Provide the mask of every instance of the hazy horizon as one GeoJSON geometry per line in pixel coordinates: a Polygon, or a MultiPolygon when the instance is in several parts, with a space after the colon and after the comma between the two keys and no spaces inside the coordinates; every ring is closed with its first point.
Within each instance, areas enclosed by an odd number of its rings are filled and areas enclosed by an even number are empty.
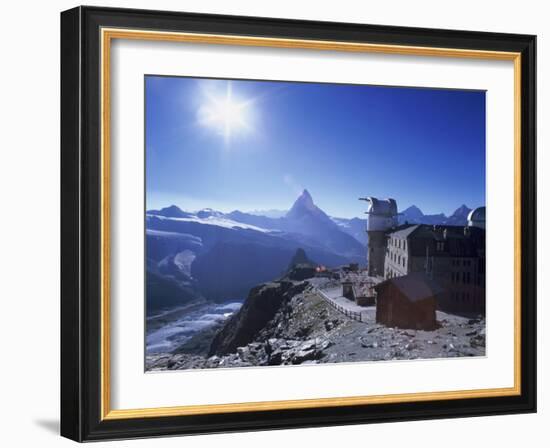
{"type": "MultiPolygon", "coordinates": [[[[164,203],[154,206],[147,206],[147,210],[158,210],[175,205],[183,211],[192,213],[207,209],[211,209],[218,212],[229,213],[234,211],[238,211],[251,214],[256,214],[262,212],[276,212],[285,213],[289,211],[292,206],[292,204],[285,208],[279,208],[267,207],[262,209],[256,208],[257,209],[233,208],[219,208],[210,206],[196,207],[186,207],[181,204],[173,202],[171,203],[164,203]]],[[[402,212],[412,206],[416,206],[426,215],[435,215],[443,212],[446,216],[450,216],[455,210],[464,205],[465,205],[471,209],[486,205],[485,204],[473,205],[462,203],[453,208],[451,212],[445,214],[443,211],[435,213],[426,213],[424,209],[418,204],[410,204],[404,207],[398,206],[398,211],[402,212]]],[[[316,205],[329,215],[335,218],[342,218],[346,219],[359,218],[365,218],[365,216],[338,216],[330,214],[321,206],[317,202],[314,195],[312,193],[312,197],[316,205]]],[[[366,204],[363,203],[364,210],[366,211],[366,204]]],[[[387,198],[378,198],[382,200],[387,198]]],[[[311,193],[307,188],[305,189],[311,193]]],[[[295,198],[298,199],[299,195],[295,198]]]]}

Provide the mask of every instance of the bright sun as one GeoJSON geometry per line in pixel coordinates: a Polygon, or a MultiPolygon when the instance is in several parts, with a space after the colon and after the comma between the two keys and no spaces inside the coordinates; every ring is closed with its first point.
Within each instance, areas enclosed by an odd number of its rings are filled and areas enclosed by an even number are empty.
{"type": "Polygon", "coordinates": [[[224,137],[225,142],[228,143],[234,134],[251,130],[251,100],[245,100],[234,98],[231,83],[228,81],[226,90],[224,94],[205,93],[205,102],[199,110],[199,120],[202,125],[209,127],[213,129],[224,137]]]}

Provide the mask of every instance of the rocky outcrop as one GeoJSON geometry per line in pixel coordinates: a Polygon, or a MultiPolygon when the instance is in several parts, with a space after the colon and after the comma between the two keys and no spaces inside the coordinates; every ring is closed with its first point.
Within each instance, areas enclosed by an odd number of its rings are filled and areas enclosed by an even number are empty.
{"type": "Polygon", "coordinates": [[[291,280],[302,281],[315,276],[316,272],[316,268],[317,264],[308,258],[305,251],[299,247],[289,263],[289,267],[287,271],[286,277],[291,280]]]}
{"type": "Polygon", "coordinates": [[[317,270],[313,267],[308,265],[299,264],[294,266],[288,271],[287,276],[290,280],[302,281],[315,276],[317,270]]]}
{"type": "MultiPolygon", "coordinates": [[[[399,329],[377,324],[374,319],[374,310],[365,312],[365,321],[359,322],[348,318],[333,308],[314,291],[310,281],[298,284],[289,282],[265,284],[252,295],[255,299],[248,306],[258,306],[257,300],[273,296],[278,289],[282,294],[282,299],[278,310],[265,326],[251,339],[243,343],[235,342],[238,334],[243,334],[244,316],[230,324],[233,330],[225,329],[218,333],[218,344],[222,342],[221,334],[226,336],[225,342],[233,341],[234,350],[223,354],[199,355],[195,353],[151,354],[146,355],[146,371],[259,366],[279,366],[364,361],[447,358],[451,357],[484,356],[486,352],[485,320],[481,318],[470,319],[437,311],[439,327],[432,331],[399,329]],[[294,288],[304,290],[290,298],[294,288]]],[[[247,316],[254,316],[254,312],[248,311],[247,316]]]]}
{"type": "Polygon", "coordinates": [[[253,341],[258,334],[277,313],[285,303],[304,290],[307,285],[306,281],[298,283],[287,280],[281,280],[260,285],[252,289],[239,312],[233,316],[229,320],[214,338],[211,345],[209,355],[223,355],[236,352],[238,347],[245,346],[253,341]]]}
{"type": "Polygon", "coordinates": [[[304,249],[299,247],[296,251],[289,264],[289,270],[298,265],[307,265],[312,267],[316,267],[316,263],[310,260],[307,255],[304,249]]]}

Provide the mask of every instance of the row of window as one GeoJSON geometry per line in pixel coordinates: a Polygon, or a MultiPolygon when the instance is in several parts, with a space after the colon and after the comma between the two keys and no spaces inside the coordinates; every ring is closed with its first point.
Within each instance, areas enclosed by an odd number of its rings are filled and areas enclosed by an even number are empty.
{"type": "Polygon", "coordinates": [[[452,263],[451,261],[452,266],[471,266],[471,260],[463,259],[465,260],[457,259],[452,259],[452,263]]]}
{"type": "Polygon", "coordinates": [[[392,245],[400,249],[406,250],[407,246],[407,242],[405,239],[401,239],[393,237],[391,238],[390,239],[390,245],[392,245]]]}
{"type": "Polygon", "coordinates": [[[471,277],[470,272],[452,272],[451,275],[451,279],[452,283],[458,283],[469,284],[474,283],[478,286],[481,286],[482,282],[482,276],[480,275],[477,276],[473,282],[471,277]]]}
{"type": "Polygon", "coordinates": [[[471,273],[469,272],[451,272],[451,277],[452,283],[458,283],[461,281],[465,284],[470,284],[471,280],[471,273]]]}
{"type": "Polygon", "coordinates": [[[460,292],[452,291],[451,294],[451,298],[454,302],[471,303],[478,305],[482,302],[480,296],[472,294],[472,296],[469,292],[465,291],[460,292]]]}
{"type": "Polygon", "coordinates": [[[390,259],[395,263],[401,266],[405,267],[406,265],[406,257],[399,255],[393,252],[390,252],[390,259]]]}
{"type": "Polygon", "coordinates": [[[405,275],[405,274],[393,270],[389,268],[387,268],[386,271],[386,279],[388,279],[398,277],[405,275]]]}

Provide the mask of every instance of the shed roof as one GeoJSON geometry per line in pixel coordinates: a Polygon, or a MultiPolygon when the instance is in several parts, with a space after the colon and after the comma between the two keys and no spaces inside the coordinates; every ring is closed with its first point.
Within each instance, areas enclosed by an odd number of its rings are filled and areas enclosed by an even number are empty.
{"type": "Polygon", "coordinates": [[[485,230],[480,228],[459,226],[441,225],[432,225],[418,224],[399,228],[387,233],[389,238],[395,237],[403,239],[407,239],[410,243],[410,251],[411,255],[422,256],[426,255],[426,246],[435,244],[435,242],[446,242],[445,250],[441,252],[431,251],[431,256],[477,256],[478,251],[484,249],[485,241],[485,230]]]}
{"type": "Polygon", "coordinates": [[[409,301],[413,302],[417,302],[440,294],[444,291],[438,283],[431,279],[421,272],[416,272],[404,276],[396,277],[386,280],[373,287],[379,292],[390,284],[392,284],[398,288],[409,301]]]}

